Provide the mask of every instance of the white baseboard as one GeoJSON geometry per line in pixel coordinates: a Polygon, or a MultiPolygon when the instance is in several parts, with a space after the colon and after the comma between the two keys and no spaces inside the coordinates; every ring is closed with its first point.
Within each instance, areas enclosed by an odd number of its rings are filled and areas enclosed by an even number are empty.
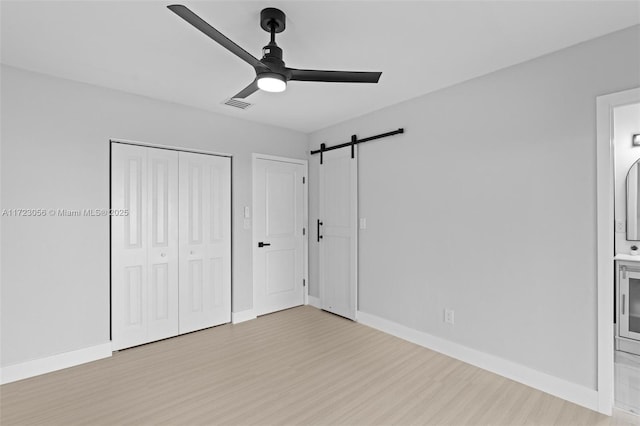
{"type": "Polygon", "coordinates": [[[358,311],[357,316],[358,322],[371,327],[467,363],[500,375],[555,396],[585,407],[599,412],[598,395],[597,391],[533,369],[517,363],[464,346],[460,344],[416,330],[362,311],[358,311]]]}
{"type": "Polygon", "coordinates": [[[47,373],[63,369],[112,356],[112,347],[111,342],[103,344],[47,357],[33,360],[18,364],[6,366],[0,369],[0,384],[5,384],[47,373]]]}
{"type": "Polygon", "coordinates": [[[247,310],[236,312],[232,312],[232,323],[235,324],[251,320],[258,318],[257,317],[253,309],[249,309],[247,310]]]}
{"type": "Polygon", "coordinates": [[[307,304],[317,308],[320,309],[321,307],[320,300],[318,297],[310,296],[309,294],[307,302],[307,304]]]}

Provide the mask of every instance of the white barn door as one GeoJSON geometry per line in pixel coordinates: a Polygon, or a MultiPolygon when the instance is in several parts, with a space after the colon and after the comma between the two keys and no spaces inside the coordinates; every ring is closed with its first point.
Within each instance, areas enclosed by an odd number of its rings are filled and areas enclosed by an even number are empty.
{"type": "Polygon", "coordinates": [[[231,321],[231,221],[230,214],[231,192],[230,173],[231,161],[228,157],[179,152],[179,167],[180,171],[179,252],[180,263],[179,268],[180,334],[229,322],[231,321]]]}
{"type": "Polygon", "coordinates": [[[293,162],[255,157],[253,165],[253,187],[254,221],[253,242],[254,308],[256,315],[262,315],[304,304],[305,280],[304,244],[305,212],[304,181],[306,177],[306,164],[302,162],[293,162]]]}
{"type": "Polygon", "coordinates": [[[128,210],[128,215],[115,215],[111,217],[112,235],[112,331],[113,348],[117,350],[177,335],[178,331],[178,235],[177,231],[178,199],[178,152],[121,144],[112,144],[112,210],[128,210]]]}
{"type": "Polygon", "coordinates": [[[352,158],[352,150],[348,148],[332,150],[322,154],[322,163],[319,167],[319,212],[318,233],[319,253],[320,300],[322,309],[350,319],[355,320],[357,307],[357,232],[358,213],[357,168],[357,146],[353,146],[354,158],[352,158]]]}

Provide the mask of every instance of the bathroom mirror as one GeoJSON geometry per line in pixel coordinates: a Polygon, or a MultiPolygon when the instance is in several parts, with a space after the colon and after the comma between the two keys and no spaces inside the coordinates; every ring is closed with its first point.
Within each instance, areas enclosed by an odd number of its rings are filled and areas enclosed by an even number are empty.
{"type": "Polygon", "coordinates": [[[626,187],[627,191],[626,198],[626,215],[627,221],[626,225],[627,235],[627,240],[634,241],[640,241],[640,192],[639,194],[640,187],[639,178],[640,180],[639,159],[630,167],[626,180],[626,187]]]}

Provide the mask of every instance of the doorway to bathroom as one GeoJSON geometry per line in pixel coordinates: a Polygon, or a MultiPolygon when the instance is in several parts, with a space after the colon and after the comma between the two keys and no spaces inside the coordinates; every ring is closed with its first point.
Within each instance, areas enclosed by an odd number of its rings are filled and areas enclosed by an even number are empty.
{"type": "Polygon", "coordinates": [[[640,186],[638,181],[640,162],[640,88],[598,97],[597,101],[598,139],[597,153],[598,169],[598,191],[598,390],[600,412],[611,412],[613,407],[640,414],[640,361],[640,335],[631,334],[636,320],[640,320],[640,297],[634,299],[636,284],[640,285],[640,235],[638,231],[640,204],[640,186]]]}

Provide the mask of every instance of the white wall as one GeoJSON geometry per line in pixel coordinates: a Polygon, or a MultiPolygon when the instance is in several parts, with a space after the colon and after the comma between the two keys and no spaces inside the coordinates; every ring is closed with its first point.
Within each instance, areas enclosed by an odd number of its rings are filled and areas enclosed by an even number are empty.
{"type": "MultiPolygon", "coordinates": [[[[619,107],[614,110],[614,153],[615,187],[615,218],[616,222],[620,221],[626,224],[626,179],[629,169],[640,157],[640,147],[632,145],[632,134],[640,134],[640,104],[634,104],[619,107]]],[[[640,246],[639,241],[627,241],[625,232],[615,232],[615,244],[616,254],[620,253],[629,254],[631,245],[640,246]]]]}
{"type": "MultiPolygon", "coordinates": [[[[636,26],[342,123],[310,135],[310,149],[317,149],[322,141],[330,145],[349,141],[351,134],[366,137],[404,126],[406,134],[363,144],[359,149],[359,216],[367,218],[367,228],[359,234],[359,310],[543,372],[590,389],[596,389],[596,96],[640,86],[640,27],[636,26]],[[455,327],[443,323],[443,308],[455,309],[455,327]]],[[[310,156],[310,224],[317,220],[317,190],[318,156],[310,156]]],[[[310,248],[311,295],[318,296],[317,244],[313,227],[310,248]]]]}
{"type": "MultiPolygon", "coordinates": [[[[296,132],[217,115],[213,113],[2,66],[2,113],[1,208],[63,208],[68,209],[109,208],[109,138],[118,138],[233,154],[233,312],[252,309],[251,256],[251,230],[243,230],[242,207],[251,205],[251,152],[257,152],[306,159],[307,135],[296,132]]],[[[109,342],[109,230],[107,217],[28,218],[3,217],[1,247],[1,365],[6,366],[109,342]]]]}

